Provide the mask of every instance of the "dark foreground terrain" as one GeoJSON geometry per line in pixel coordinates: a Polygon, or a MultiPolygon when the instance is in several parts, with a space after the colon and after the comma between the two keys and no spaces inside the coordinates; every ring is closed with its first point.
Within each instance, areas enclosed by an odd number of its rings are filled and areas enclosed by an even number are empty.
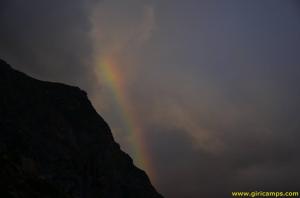
{"type": "Polygon", "coordinates": [[[20,72],[16,71],[0,59],[0,192],[0,197],[7,198],[127,198],[163,198],[152,186],[145,172],[135,167],[130,157],[125,153],[121,151],[119,146],[114,140],[108,125],[95,111],[87,97],[86,93],[78,88],[56,83],[45,82],[34,79],[20,72]]]}

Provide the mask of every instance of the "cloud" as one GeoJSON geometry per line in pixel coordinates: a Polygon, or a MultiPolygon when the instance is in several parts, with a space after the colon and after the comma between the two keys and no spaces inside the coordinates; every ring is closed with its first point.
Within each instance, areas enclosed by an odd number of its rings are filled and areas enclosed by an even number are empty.
{"type": "Polygon", "coordinates": [[[141,47],[141,45],[149,40],[153,31],[155,27],[155,16],[154,7],[150,5],[146,5],[142,3],[138,3],[135,1],[131,1],[124,3],[116,3],[115,1],[107,2],[109,1],[105,1],[95,4],[90,19],[92,23],[92,29],[91,36],[93,39],[95,57],[100,54],[111,53],[115,56],[119,56],[125,53],[129,50],[135,52],[137,48],[141,47]]]}
{"type": "Polygon", "coordinates": [[[145,42],[146,42],[150,39],[153,32],[155,28],[155,16],[154,7],[152,6],[146,5],[144,8],[143,21],[139,27],[136,39],[137,39],[137,43],[140,45],[145,42]]]}
{"type": "Polygon", "coordinates": [[[58,81],[76,85],[89,90],[92,83],[93,73],[91,73],[89,53],[91,53],[91,41],[88,36],[90,29],[90,23],[88,18],[89,6],[90,1],[60,1],[56,0],[52,1],[42,1],[30,0],[25,2],[4,0],[0,3],[1,10],[0,25],[1,23],[0,42],[0,50],[1,56],[13,65],[37,77],[45,80],[58,81]]]}
{"type": "MultiPolygon", "coordinates": [[[[245,128],[234,127],[230,129],[222,127],[215,129],[218,133],[214,133],[214,138],[220,138],[224,149],[210,150],[197,147],[199,142],[190,135],[190,133],[179,128],[169,128],[165,125],[155,125],[153,126],[148,126],[145,134],[153,154],[153,158],[157,171],[157,175],[159,183],[157,185],[167,197],[198,197],[202,196],[209,197],[228,197],[232,191],[251,191],[260,190],[271,191],[275,189],[285,191],[292,191],[296,189],[299,184],[297,179],[300,175],[298,168],[300,162],[298,155],[300,148],[295,139],[297,131],[280,128],[267,132],[265,132],[256,126],[245,128]],[[174,184],[176,187],[176,193],[174,190],[174,184]],[[224,130],[226,132],[223,137],[224,130]],[[172,182],[172,186],[168,185],[172,182]]],[[[295,123],[295,120],[285,124],[295,123]]]]}
{"type": "Polygon", "coordinates": [[[1,0],[0,5],[0,56],[19,69],[42,79],[62,82],[79,86],[88,91],[89,96],[99,112],[109,123],[117,140],[125,150],[130,152],[131,138],[125,133],[118,107],[114,102],[115,98],[101,77],[101,70],[96,65],[108,56],[113,58],[116,67],[122,75],[124,92],[143,129],[143,133],[157,171],[157,187],[168,197],[228,197],[231,191],[247,190],[283,190],[294,191],[299,185],[299,137],[299,66],[299,12],[295,2],[260,3],[256,2],[242,3],[235,1],[217,4],[212,1],[175,1],[171,3],[164,1],[142,1],[138,0],[120,1],[115,0],[105,1],[61,0],[46,1],[30,0],[26,1],[10,0],[1,0]]]}
{"type": "Polygon", "coordinates": [[[92,40],[93,46],[92,58],[94,71],[97,76],[97,80],[96,82],[100,88],[92,91],[91,96],[97,109],[106,117],[115,129],[114,133],[119,135],[115,136],[121,141],[122,131],[124,132],[122,121],[123,118],[118,118],[121,110],[116,108],[116,104],[112,102],[112,98],[115,97],[112,92],[117,91],[121,91],[126,94],[125,98],[130,96],[131,86],[134,90],[134,82],[138,75],[137,70],[140,66],[137,61],[141,48],[143,48],[151,38],[156,26],[155,10],[153,6],[139,1],[132,0],[132,1],[123,2],[111,1],[101,1],[95,4],[90,15],[90,19],[92,26],[90,36],[92,40]],[[103,71],[99,66],[104,59],[113,60],[115,69],[119,72],[118,80],[122,80],[122,90],[110,90],[111,88],[109,84],[107,84],[103,75],[103,71]]]}
{"type": "MultiPolygon", "coordinates": [[[[241,49],[251,49],[252,41],[256,39],[238,29],[231,23],[236,17],[222,13],[226,17],[219,20],[219,14],[213,15],[203,12],[209,22],[199,25],[193,14],[188,18],[191,4],[184,4],[188,9],[184,10],[178,9],[176,13],[164,13],[160,6],[146,8],[141,4],[132,9],[130,5],[126,7],[122,5],[117,6],[113,3],[108,3],[99,7],[97,22],[99,38],[104,38],[99,44],[99,54],[113,51],[119,67],[127,81],[126,92],[131,101],[143,127],[143,132],[156,169],[156,185],[166,197],[212,197],[228,197],[232,191],[267,190],[271,191],[284,189],[292,191],[299,185],[299,177],[297,153],[300,149],[296,141],[299,128],[296,113],[299,106],[297,93],[288,91],[293,85],[286,81],[283,69],[266,57],[271,55],[265,53],[261,47],[266,49],[269,43],[276,42],[271,39],[262,44],[256,42],[256,50],[260,49],[265,59],[257,51],[244,53],[241,49]],[[221,22],[228,25],[225,31],[221,30],[221,22]],[[251,38],[247,44],[242,36],[251,38]],[[234,34],[241,36],[230,40],[234,34]],[[185,16],[179,19],[179,13],[185,16]]],[[[122,128],[113,117],[108,107],[106,116],[114,126],[118,126],[115,132],[118,140],[126,151],[131,152],[128,136],[122,132],[122,128]]],[[[286,71],[298,71],[291,64],[286,71]]],[[[198,12],[198,6],[193,6],[194,12],[198,12]]],[[[293,79],[293,75],[287,75],[293,79]]]]}

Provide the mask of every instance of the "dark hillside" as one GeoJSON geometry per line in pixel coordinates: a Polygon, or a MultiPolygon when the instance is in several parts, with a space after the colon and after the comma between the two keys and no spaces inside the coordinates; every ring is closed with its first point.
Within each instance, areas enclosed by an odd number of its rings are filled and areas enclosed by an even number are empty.
{"type": "Polygon", "coordinates": [[[108,125],[95,111],[87,97],[86,93],[78,88],[56,83],[45,82],[34,79],[20,72],[16,71],[3,61],[0,60],[0,162],[0,197],[33,198],[53,197],[58,198],[62,197],[95,198],[161,198],[151,184],[145,172],[135,167],[130,157],[125,153],[121,151],[119,146],[114,140],[108,125]]]}

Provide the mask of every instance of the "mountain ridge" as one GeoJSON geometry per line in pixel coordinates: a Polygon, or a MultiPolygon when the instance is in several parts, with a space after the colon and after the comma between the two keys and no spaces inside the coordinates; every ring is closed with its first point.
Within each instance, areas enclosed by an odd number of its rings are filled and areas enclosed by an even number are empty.
{"type": "MultiPolygon", "coordinates": [[[[56,193],[66,197],[91,198],[101,197],[106,198],[163,198],[152,185],[146,173],[135,166],[130,156],[121,150],[119,145],[115,142],[108,124],[104,120],[96,111],[87,97],[87,93],[79,88],[55,82],[40,81],[14,69],[4,61],[0,59],[0,89],[1,93],[0,104],[0,159],[6,164],[2,169],[2,176],[10,172],[5,169],[18,170],[7,175],[0,182],[5,184],[0,192],[10,194],[20,194],[19,198],[36,197],[23,191],[15,182],[6,182],[5,178],[10,181],[10,175],[17,175],[25,181],[29,178],[34,178],[35,183],[42,183],[49,187],[44,189],[56,189],[56,193]]],[[[35,186],[30,186],[26,189],[33,189],[31,193],[35,193],[35,186]]],[[[45,196],[36,192],[41,197],[45,196]]]]}

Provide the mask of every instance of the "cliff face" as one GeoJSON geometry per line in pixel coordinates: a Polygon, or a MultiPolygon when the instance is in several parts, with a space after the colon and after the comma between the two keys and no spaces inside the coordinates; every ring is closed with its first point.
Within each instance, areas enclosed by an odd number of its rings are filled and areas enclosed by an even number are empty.
{"type": "Polygon", "coordinates": [[[119,145],[115,143],[108,125],[95,111],[87,97],[86,93],[78,88],[56,83],[45,82],[34,79],[20,72],[16,71],[3,61],[0,60],[0,157],[0,197],[18,197],[22,198],[29,197],[42,197],[115,198],[159,198],[163,197],[156,192],[145,173],[133,165],[132,159],[125,153],[121,151],[119,145]]]}

